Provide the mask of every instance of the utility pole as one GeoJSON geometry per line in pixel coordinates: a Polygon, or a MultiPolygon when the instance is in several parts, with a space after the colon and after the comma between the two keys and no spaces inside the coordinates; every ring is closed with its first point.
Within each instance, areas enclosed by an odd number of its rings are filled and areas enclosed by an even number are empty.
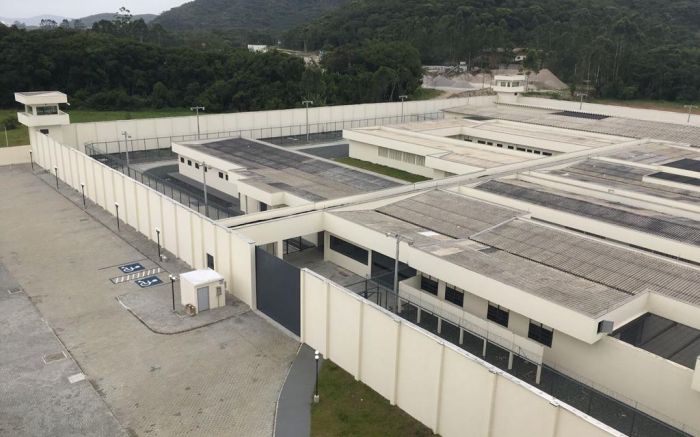
{"type": "Polygon", "coordinates": [[[399,99],[401,99],[401,118],[402,124],[404,121],[404,101],[409,97],[406,95],[401,95],[400,94],[399,99]]]}
{"type": "Polygon", "coordinates": [[[313,105],[314,102],[309,100],[305,100],[301,103],[306,106],[306,138],[307,144],[309,141],[309,105],[313,105]]]}
{"type": "Polygon", "coordinates": [[[199,115],[199,111],[205,111],[205,107],[201,106],[193,106],[195,107],[190,107],[190,110],[196,112],[197,128],[197,138],[199,141],[200,137],[200,126],[199,115]]]}
{"type": "Polygon", "coordinates": [[[207,187],[206,176],[207,170],[206,163],[204,162],[202,163],[203,179],[203,189],[205,208],[205,216],[209,217],[208,216],[208,202],[207,187]]]}
{"type": "Polygon", "coordinates": [[[684,108],[688,109],[688,116],[687,123],[691,123],[690,122],[692,111],[694,109],[699,107],[696,105],[688,104],[690,105],[684,105],[684,108]]]}
{"type": "Polygon", "coordinates": [[[584,93],[576,93],[575,95],[578,97],[580,97],[580,105],[579,110],[582,110],[582,106],[584,97],[588,97],[588,94],[584,93]]]}
{"type": "MultiPolygon", "coordinates": [[[[395,238],[396,244],[394,274],[393,291],[395,296],[394,297],[396,300],[396,309],[398,306],[398,278],[399,266],[400,242],[404,241],[410,246],[412,246],[414,242],[413,239],[404,236],[398,233],[392,232],[387,232],[386,236],[391,238],[395,238]]],[[[388,298],[386,301],[388,307],[388,298]]]]}
{"type": "Polygon", "coordinates": [[[126,161],[127,168],[128,168],[130,164],[129,159],[128,140],[128,139],[132,137],[125,131],[124,130],[121,134],[123,135],[125,139],[126,161]]]}

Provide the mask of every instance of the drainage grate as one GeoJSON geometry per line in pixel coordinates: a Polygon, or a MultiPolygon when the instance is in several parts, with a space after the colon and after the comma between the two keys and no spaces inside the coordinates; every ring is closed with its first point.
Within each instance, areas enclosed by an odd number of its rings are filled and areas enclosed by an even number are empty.
{"type": "Polygon", "coordinates": [[[17,294],[23,292],[23,289],[20,287],[15,287],[7,290],[10,295],[17,294]]]}
{"type": "Polygon", "coordinates": [[[42,358],[45,364],[52,362],[63,360],[63,359],[68,358],[62,350],[61,352],[49,354],[45,354],[42,358]]]}

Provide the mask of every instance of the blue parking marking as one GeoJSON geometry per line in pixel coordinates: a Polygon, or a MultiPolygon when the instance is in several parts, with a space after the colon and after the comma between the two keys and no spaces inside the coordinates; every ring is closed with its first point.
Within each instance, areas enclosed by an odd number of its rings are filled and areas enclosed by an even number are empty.
{"type": "Polygon", "coordinates": [[[161,284],[164,283],[156,276],[152,276],[140,279],[133,281],[141,287],[141,288],[145,288],[161,284]]]}
{"type": "Polygon", "coordinates": [[[121,271],[123,273],[131,273],[136,272],[142,270],[144,270],[144,266],[142,264],[138,263],[133,263],[124,265],[118,267],[121,271]]]}

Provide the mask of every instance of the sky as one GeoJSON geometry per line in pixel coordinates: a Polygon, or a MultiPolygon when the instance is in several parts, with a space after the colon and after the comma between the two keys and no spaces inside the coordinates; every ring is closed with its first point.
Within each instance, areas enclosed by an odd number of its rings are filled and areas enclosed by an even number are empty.
{"type": "Polygon", "coordinates": [[[123,5],[134,14],[152,13],[157,14],[184,3],[189,0],[67,0],[0,0],[0,16],[14,18],[27,18],[44,14],[63,16],[71,18],[78,18],[98,13],[115,12],[123,5]]]}

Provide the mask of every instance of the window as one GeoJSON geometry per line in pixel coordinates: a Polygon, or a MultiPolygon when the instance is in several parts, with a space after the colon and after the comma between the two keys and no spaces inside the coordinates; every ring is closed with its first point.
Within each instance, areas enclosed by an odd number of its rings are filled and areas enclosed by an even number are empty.
{"type": "Polygon", "coordinates": [[[192,161],[190,160],[188,160],[187,163],[188,166],[192,166],[192,161]]]}
{"type": "Polygon", "coordinates": [[[478,140],[478,142],[477,140],[478,144],[485,144],[487,143],[483,140],[478,140]]]}
{"type": "Polygon", "coordinates": [[[428,275],[421,274],[421,289],[427,292],[437,296],[438,292],[438,280],[428,275]]]}
{"type": "Polygon", "coordinates": [[[186,162],[185,161],[184,157],[180,157],[180,162],[182,163],[186,162]]]}
{"type": "Polygon", "coordinates": [[[506,147],[510,150],[512,150],[515,148],[511,145],[509,145],[506,147]]]}
{"type": "Polygon", "coordinates": [[[224,176],[223,172],[218,172],[219,178],[223,179],[224,177],[224,176]]]}
{"type": "Polygon", "coordinates": [[[464,292],[458,288],[451,286],[447,286],[445,292],[445,300],[461,307],[463,306],[464,292]]]}
{"type": "Polygon", "coordinates": [[[199,164],[197,163],[195,163],[195,168],[198,169],[199,169],[199,164]]]}
{"type": "Polygon", "coordinates": [[[40,129],[40,133],[45,134],[43,135],[48,135],[49,133],[49,129],[40,129]]]}
{"type": "Polygon", "coordinates": [[[531,320],[529,325],[528,336],[529,338],[538,342],[546,346],[551,347],[552,343],[553,335],[553,330],[545,325],[531,320]]]}
{"type": "Polygon", "coordinates": [[[505,327],[508,327],[509,319],[509,311],[495,304],[489,303],[487,313],[487,319],[499,324],[505,327]]]}
{"type": "Polygon", "coordinates": [[[363,264],[368,265],[369,256],[368,251],[360,247],[332,235],[330,237],[330,246],[331,250],[335,251],[352,259],[363,264]]]}
{"type": "Polygon", "coordinates": [[[206,255],[207,261],[207,267],[211,269],[215,269],[214,258],[213,256],[207,253],[206,255]]]}
{"type": "Polygon", "coordinates": [[[58,107],[56,106],[38,106],[37,108],[36,106],[36,111],[37,115],[54,115],[58,114],[58,107]]]}
{"type": "Polygon", "coordinates": [[[229,176],[227,173],[225,176],[225,180],[228,181],[229,180],[229,176]]]}

